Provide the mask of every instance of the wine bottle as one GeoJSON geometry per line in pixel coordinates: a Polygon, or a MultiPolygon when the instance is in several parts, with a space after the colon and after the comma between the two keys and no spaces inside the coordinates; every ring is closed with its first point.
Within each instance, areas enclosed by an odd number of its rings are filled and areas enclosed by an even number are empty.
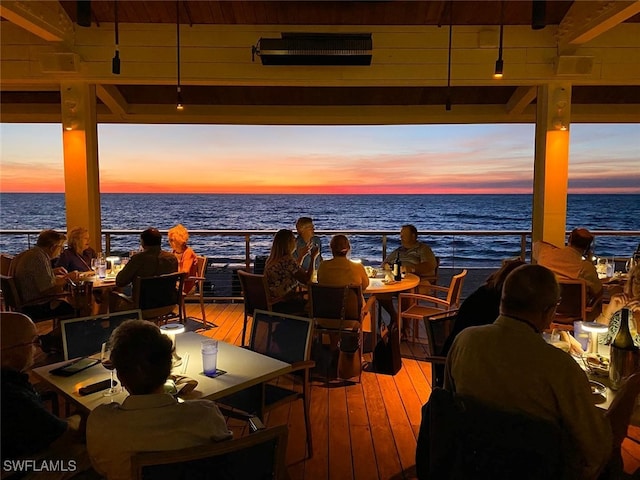
{"type": "Polygon", "coordinates": [[[640,367],[640,351],[635,345],[629,329],[629,309],[623,308],[621,311],[621,317],[619,329],[610,346],[610,360],[609,377],[611,384],[611,388],[615,390],[619,388],[628,376],[636,372],[640,367]]]}
{"type": "Polygon", "coordinates": [[[402,278],[401,271],[401,266],[400,253],[397,254],[396,261],[395,261],[393,270],[394,272],[394,279],[399,282],[402,278]]]}

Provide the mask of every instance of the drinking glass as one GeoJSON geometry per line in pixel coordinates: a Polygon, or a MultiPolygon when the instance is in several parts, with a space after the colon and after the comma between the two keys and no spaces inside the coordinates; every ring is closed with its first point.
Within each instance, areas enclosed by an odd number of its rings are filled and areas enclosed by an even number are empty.
{"type": "Polygon", "coordinates": [[[596,270],[599,278],[601,279],[607,277],[608,263],[608,259],[604,257],[599,257],[597,260],[596,270]]]}
{"type": "Polygon", "coordinates": [[[112,396],[120,393],[120,387],[114,386],[114,366],[110,358],[111,352],[111,346],[107,343],[103,343],[101,350],[101,362],[103,367],[110,371],[110,388],[106,390],[103,394],[105,396],[112,396]]]}

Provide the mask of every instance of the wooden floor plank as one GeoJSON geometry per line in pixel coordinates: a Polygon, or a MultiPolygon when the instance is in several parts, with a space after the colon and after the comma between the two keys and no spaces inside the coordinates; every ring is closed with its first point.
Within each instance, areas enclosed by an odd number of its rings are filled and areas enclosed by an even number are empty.
{"type": "Polygon", "coordinates": [[[330,478],[338,478],[346,480],[353,479],[352,454],[351,439],[349,425],[346,393],[346,389],[341,387],[328,389],[329,409],[328,422],[329,430],[329,474],[330,478]]]}

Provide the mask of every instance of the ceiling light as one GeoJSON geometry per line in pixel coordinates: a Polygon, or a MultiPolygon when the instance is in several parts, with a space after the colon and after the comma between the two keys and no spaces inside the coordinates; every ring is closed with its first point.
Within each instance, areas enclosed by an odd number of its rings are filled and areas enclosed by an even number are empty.
{"type": "Polygon", "coordinates": [[[180,33],[179,10],[179,0],[176,0],[176,36],[177,56],[176,54],[177,62],[177,92],[176,109],[180,111],[184,110],[184,103],[182,95],[181,87],[180,74],[180,33]]]}
{"type": "Polygon", "coordinates": [[[112,60],[112,74],[119,75],[120,73],[120,68],[119,43],[118,16],[118,9],[117,0],[114,0],[114,18],[115,40],[115,54],[112,60]]]}
{"type": "Polygon", "coordinates": [[[499,49],[498,59],[495,64],[494,74],[494,78],[499,79],[503,78],[503,70],[504,66],[503,57],[503,43],[504,21],[504,0],[501,1],[500,22],[499,49]]]}

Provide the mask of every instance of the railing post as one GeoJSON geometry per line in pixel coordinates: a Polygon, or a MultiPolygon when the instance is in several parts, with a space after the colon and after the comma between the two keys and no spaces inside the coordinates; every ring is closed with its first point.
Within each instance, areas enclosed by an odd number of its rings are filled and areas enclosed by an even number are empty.
{"type": "Polygon", "coordinates": [[[521,234],[521,254],[520,256],[521,260],[526,262],[526,234],[521,234]]]}
{"type": "Polygon", "coordinates": [[[111,237],[109,233],[105,233],[105,255],[108,256],[110,255],[111,247],[111,237]]]}
{"type": "Polygon", "coordinates": [[[245,234],[245,261],[246,271],[249,272],[251,271],[250,268],[251,259],[250,254],[250,234],[245,234]]]}

